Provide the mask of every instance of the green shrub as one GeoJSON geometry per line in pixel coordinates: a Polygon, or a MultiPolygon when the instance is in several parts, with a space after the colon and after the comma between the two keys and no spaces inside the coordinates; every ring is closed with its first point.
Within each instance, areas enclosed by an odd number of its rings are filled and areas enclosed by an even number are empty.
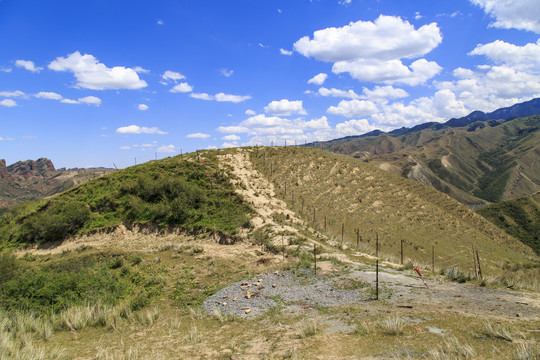
{"type": "MultiPolygon", "coordinates": [[[[0,270],[7,270],[0,277],[0,307],[8,310],[21,309],[32,311],[39,313],[57,312],[72,305],[79,305],[88,300],[108,304],[114,304],[129,295],[133,288],[130,280],[122,277],[120,271],[111,269],[109,260],[100,256],[85,256],[58,260],[51,263],[41,263],[36,264],[4,255],[0,259],[0,270]]],[[[122,258],[116,257],[113,262],[122,258]]]]}
{"type": "Polygon", "coordinates": [[[61,240],[76,233],[90,218],[90,211],[83,202],[72,200],[62,200],[60,201],[50,202],[46,207],[26,218],[23,222],[20,229],[19,241],[26,243],[30,243],[35,242],[40,243],[61,240]]]}

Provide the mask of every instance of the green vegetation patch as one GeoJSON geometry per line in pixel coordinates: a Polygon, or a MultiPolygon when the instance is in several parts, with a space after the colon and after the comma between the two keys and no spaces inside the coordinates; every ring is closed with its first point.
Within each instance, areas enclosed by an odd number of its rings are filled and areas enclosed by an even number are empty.
{"type": "Polygon", "coordinates": [[[529,246],[538,254],[540,254],[540,193],[536,193],[535,195],[523,198],[513,201],[505,201],[476,211],[481,215],[496,225],[504,230],[509,234],[519,239],[524,243],[529,246]]]}
{"type": "Polygon", "coordinates": [[[92,254],[76,256],[64,256],[53,258],[28,256],[18,259],[11,255],[5,254],[0,257],[0,307],[9,311],[21,310],[45,314],[52,312],[56,313],[71,306],[84,304],[89,301],[96,303],[115,305],[129,297],[134,297],[134,303],[139,303],[145,299],[155,286],[139,278],[138,272],[118,255],[112,254],[92,254]]]}
{"type": "Polygon", "coordinates": [[[238,228],[249,225],[248,216],[249,208],[234,191],[227,172],[218,168],[218,162],[214,154],[207,153],[203,163],[178,157],[154,161],[125,169],[91,181],[68,191],[50,200],[15,208],[0,218],[0,245],[42,243],[60,240],[75,234],[90,230],[113,226],[124,222],[131,223],[144,223],[149,222],[164,226],[179,227],[194,233],[205,231],[217,231],[229,236],[234,236],[238,228]]]}

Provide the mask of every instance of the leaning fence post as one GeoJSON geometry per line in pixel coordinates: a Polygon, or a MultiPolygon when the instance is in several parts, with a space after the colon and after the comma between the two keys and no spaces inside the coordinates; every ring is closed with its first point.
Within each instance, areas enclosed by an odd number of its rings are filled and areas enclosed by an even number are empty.
{"type": "Polygon", "coordinates": [[[476,256],[478,267],[478,274],[481,280],[483,280],[482,272],[481,271],[479,255],[477,249],[476,251],[476,256]]]}
{"type": "Polygon", "coordinates": [[[472,244],[472,251],[474,266],[475,273],[475,277],[477,280],[479,273],[478,275],[478,270],[476,258],[475,253],[474,244],[472,244]]]}

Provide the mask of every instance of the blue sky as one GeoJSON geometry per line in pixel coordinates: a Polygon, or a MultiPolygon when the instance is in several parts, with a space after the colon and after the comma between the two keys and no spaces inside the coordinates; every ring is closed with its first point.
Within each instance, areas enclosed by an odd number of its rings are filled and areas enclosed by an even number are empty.
{"type": "Polygon", "coordinates": [[[375,129],[386,130],[463,116],[474,110],[489,111],[540,96],[540,3],[536,0],[431,0],[427,1],[375,0],[330,0],[148,1],[56,1],[0,0],[0,156],[10,164],[20,160],[49,157],[57,167],[126,166],[154,159],[202,149],[263,144],[303,143],[365,133],[375,129]]]}

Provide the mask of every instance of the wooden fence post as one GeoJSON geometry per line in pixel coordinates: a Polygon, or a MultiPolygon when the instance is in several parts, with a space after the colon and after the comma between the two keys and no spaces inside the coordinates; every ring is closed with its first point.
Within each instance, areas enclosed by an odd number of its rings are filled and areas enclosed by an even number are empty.
{"type": "Polygon", "coordinates": [[[434,275],[435,270],[434,272],[434,245],[432,245],[432,272],[434,275]]]}
{"type": "Polygon", "coordinates": [[[314,244],[313,252],[314,256],[314,270],[316,276],[317,270],[317,265],[316,248],[316,244],[314,244]]]}
{"type": "Polygon", "coordinates": [[[400,249],[401,247],[400,254],[400,262],[402,266],[403,264],[403,241],[401,238],[400,245],[400,249]]]}
{"type": "Polygon", "coordinates": [[[284,239],[284,235],[282,235],[282,249],[283,257],[283,261],[285,261],[285,252],[284,239]]]}
{"type": "Polygon", "coordinates": [[[379,296],[379,254],[379,245],[378,232],[376,235],[376,285],[375,300],[378,300],[379,296]]]}

